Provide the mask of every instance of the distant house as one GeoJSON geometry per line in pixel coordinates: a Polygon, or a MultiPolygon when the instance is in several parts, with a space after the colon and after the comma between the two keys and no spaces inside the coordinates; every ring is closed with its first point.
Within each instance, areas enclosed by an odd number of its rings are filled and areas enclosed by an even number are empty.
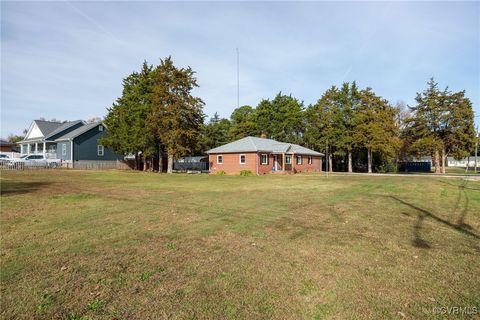
{"type": "MultiPolygon", "coordinates": [[[[467,158],[460,159],[456,159],[453,157],[447,157],[447,166],[450,167],[461,167],[466,168],[467,166],[470,167],[474,167],[475,165],[475,157],[474,155],[467,158]]],[[[477,160],[478,163],[480,163],[480,157],[478,157],[477,160]]]]}
{"type": "Polygon", "coordinates": [[[302,172],[320,172],[322,169],[322,160],[323,154],[296,144],[275,141],[275,140],[249,136],[207,151],[209,157],[210,173],[215,173],[222,170],[226,173],[231,174],[238,173],[242,170],[249,170],[253,173],[259,174],[272,173],[277,173],[284,174],[302,172]]]}
{"type": "Polygon", "coordinates": [[[15,143],[12,143],[3,139],[0,139],[0,152],[6,152],[8,153],[13,152],[17,152],[19,151],[18,148],[15,143]]]}
{"type": "MultiPolygon", "coordinates": [[[[446,166],[449,167],[461,167],[466,168],[467,166],[470,167],[474,167],[475,165],[475,157],[476,156],[472,155],[469,157],[460,159],[456,159],[453,157],[447,157],[446,162],[446,166]]],[[[423,156],[425,157],[415,158],[414,157],[413,161],[420,162],[428,162],[432,165],[433,165],[431,156],[423,156]]],[[[477,159],[477,162],[480,163],[480,155],[477,159]]]]}
{"type": "Polygon", "coordinates": [[[66,164],[71,167],[80,167],[93,162],[101,162],[104,164],[109,161],[115,161],[123,158],[123,156],[116,153],[100,144],[99,139],[103,137],[106,133],[104,124],[101,122],[92,123],[88,124],[81,120],[65,122],[58,122],[39,120],[34,120],[30,126],[24,140],[18,142],[22,155],[31,154],[42,154],[49,158],[57,158],[62,160],[66,164]]]}

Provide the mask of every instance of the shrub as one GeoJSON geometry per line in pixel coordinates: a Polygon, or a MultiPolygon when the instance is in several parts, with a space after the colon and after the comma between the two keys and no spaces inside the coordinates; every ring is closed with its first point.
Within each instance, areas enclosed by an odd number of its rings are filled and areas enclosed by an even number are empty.
{"type": "Polygon", "coordinates": [[[240,173],[241,176],[253,176],[253,173],[249,170],[241,170],[240,173]]]}
{"type": "Polygon", "coordinates": [[[382,173],[397,172],[397,168],[395,164],[391,161],[387,161],[382,164],[381,164],[377,170],[377,172],[382,173]]]}
{"type": "Polygon", "coordinates": [[[220,170],[216,172],[216,175],[226,175],[226,172],[224,170],[220,170]]]}

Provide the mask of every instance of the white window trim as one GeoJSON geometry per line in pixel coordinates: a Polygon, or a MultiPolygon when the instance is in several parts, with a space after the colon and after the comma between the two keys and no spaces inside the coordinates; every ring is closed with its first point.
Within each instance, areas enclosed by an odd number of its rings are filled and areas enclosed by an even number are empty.
{"type": "Polygon", "coordinates": [[[103,129],[103,125],[99,125],[99,128],[98,126],[99,131],[103,131],[104,127],[103,129]]]}
{"type": "Polygon", "coordinates": [[[246,160],[246,155],[244,154],[240,154],[239,157],[239,163],[242,164],[246,164],[247,158],[246,160]],[[241,160],[243,155],[244,158],[245,156],[245,160],[243,163],[241,160]]]}
{"type": "Polygon", "coordinates": [[[97,156],[102,156],[103,158],[104,154],[104,146],[102,145],[97,145],[97,156]]]}
{"type": "Polygon", "coordinates": [[[67,154],[66,150],[67,148],[65,147],[67,147],[66,143],[62,143],[62,155],[65,156],[66,156],[66,152],[67,154]]]}
{"type": "Polygon", "coordinates": [[[292,162],[292,160],[291,155],[285,155],[285,164],[291,164],[292,162]],[[290,161],[286,160],[289,159],[290,159],[290,161]]]}
{"type": "Polygon", "coordinates": [[[268,165],[269,163],[269,161],[268,154],[262,154],[261,153],[260,158],[261,165],[268,165]],[[263,162],[262,159],[263,156],[265,156],[266,162],[263,162]]]}
{"type": "Polygon", "coordinates": [[[217,155],[217,164],[223,164],[223,155],[217,155]],[[218,160],[221,158],[221,161],[218,160]]]}
{"type": "Polygon", "coordinates": [[[302,165],[303,163],[303,159],[301,155],[296,155],[295,157],[296,165],[302,165]]]}

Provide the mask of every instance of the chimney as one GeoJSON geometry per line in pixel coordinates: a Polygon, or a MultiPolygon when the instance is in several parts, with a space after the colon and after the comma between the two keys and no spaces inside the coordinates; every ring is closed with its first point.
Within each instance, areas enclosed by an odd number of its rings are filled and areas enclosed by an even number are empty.
{"type": "Polygon", "coordinates": [[[268,136],[264,133],[262,133],[260,137],[261,138],[266,139],[267,137],[268,136]]]}

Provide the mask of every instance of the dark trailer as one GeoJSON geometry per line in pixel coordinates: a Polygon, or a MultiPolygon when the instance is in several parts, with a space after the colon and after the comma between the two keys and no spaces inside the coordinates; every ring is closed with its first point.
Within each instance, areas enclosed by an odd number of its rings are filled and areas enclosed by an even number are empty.
{"type": "Polygon", "coordinates": [[[185,172],[190,171],[209,171],[208,156],[185,156],[187,157],[182,157],[174,161],[173,168],[176,171],[181,171],[185,172]]]}

